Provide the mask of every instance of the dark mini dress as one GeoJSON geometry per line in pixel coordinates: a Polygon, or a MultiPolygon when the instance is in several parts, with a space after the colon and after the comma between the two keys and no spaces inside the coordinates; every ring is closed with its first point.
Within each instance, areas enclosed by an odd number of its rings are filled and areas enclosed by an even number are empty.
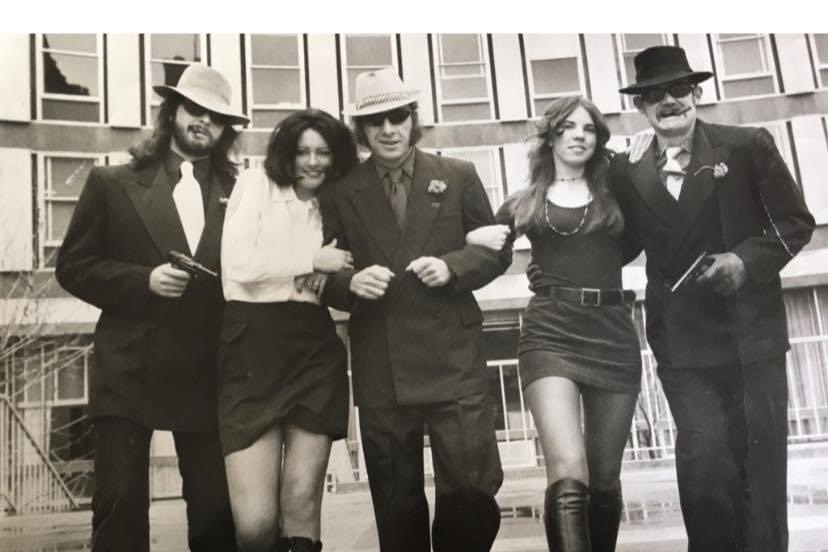
{"type": "Polygon", "coordinates": [[[334,440],[344,438],[347,432],[348,406],[347,353],[326,307],[311,303],[294,301],[265,303],[229,301],[226,306],[220,338],[219,357],[219,428],[221,444],[225,455],[248,447],[275,424],[288,423],[314,433],[329,435],[334,440]]]}
{"type": "MultiPolygon", "coordinates": [[[[622,249],[621,236],[613,236],[605,229],[588,230],[594,210],[591,205],[571,208],[559,206],[547,200],[546,211],[547,219],[558,231],[548,226],[527,234],[531,243],[533,262],[540,271],[532,277],[531,288],[535,293],[524,312],[518,348],[520,374],[524,388],[537,379],[550,376],[564,377],[577,383],[615,392],[638,394],[640,389],[641,373],[640,347],[632,316],[632,303],[625,303],[612,305],[586,306],[574,301],[560,299],[542,293],[544,286],[560,286],[571,288],[621,289],[622,249]]],[[[510,222],[509,206],[505,205],[498,214],[499,221],[510,222]]]]}

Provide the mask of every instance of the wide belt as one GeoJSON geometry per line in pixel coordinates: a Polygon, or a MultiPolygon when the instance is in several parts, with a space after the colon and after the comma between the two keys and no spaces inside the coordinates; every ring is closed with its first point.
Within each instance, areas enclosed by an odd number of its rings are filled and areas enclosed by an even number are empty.
{"type": "Polygon", "coordinates": [[[634,302],[636,297],[635,292],[631,290],[615,289],[583,288],[577,288],[557,286],[545,286],[534,289],[534,292],[538,295],[556,298],[563,301],[575,303],[585,306],[597,307],[604,305],[608,306],[634,302]]]}

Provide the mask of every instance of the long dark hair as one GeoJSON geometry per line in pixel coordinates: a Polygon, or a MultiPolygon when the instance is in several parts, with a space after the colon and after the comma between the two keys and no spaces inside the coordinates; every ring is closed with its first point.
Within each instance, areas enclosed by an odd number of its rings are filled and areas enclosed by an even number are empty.
{"type": "Polygon", "coordinates": [[[293,186],[296,181],[294,166],[298,142],[305,130],[312,129],[320,134],[331,150],[333,162],[326,176],[323,186],[341,177],[358,163],[355,141],[347,126],[326,112],[311,107],[291,114],[278,124],[270,136],[263,168],[271,180],[281,187],[293,186]]]}
{"type": "MultiPolygon", "coordinates": [[[[129,148],[128,152],[132,155],[131,166],[136,169],[140,169],[157,162],[162,162],[169,153],[173,132],[173,127],[178,106],[183,102],[179,94],[171,93],[161,103],[152,135],[141,142],[129,148]]],[[[239,163],[234,162],[231,158],[239,133],[228,124],[215,146],[210,152],[211,168],[218,176],[231,179],[237,176],[239,163]]]]}
{"type": "Polygon", "coordinates": [[[567,96],[555,100],[549,104],[540,120],[536,123],[537,133],[528,139],[536,141],[529,153],[530,183],[527,188],[516,193],[513,199],[513,212],[516,228],[521,234],[546,228],[545,207],[547,189],[555,177],[556,171],[552,143],[562,132],[562,125],[568,116],[579,106],[583,107],[589,114],[596,128],[597,142],[595,150],[585,167],[585,175],[588,188],[593,197],[592,215],[584,231],[590,231],[599,228],[607,228],[614,236],[623,230],[623,219],[619,208],[609,189],[608,182],[608,170],[611,153],[606,146],[610,136],[609,128],[603,115],[591,101],[580,96],[567,96]]]}

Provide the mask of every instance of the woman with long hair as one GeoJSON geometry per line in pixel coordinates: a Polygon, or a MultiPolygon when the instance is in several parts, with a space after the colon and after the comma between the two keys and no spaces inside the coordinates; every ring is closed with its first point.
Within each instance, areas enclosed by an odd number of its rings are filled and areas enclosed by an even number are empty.
{"type": "Polygon", "coordinates": [[[323,246],[323,232],[317,194],[357,163],[356,146],[347,127],[325,112],[309,108],[286,117],[271,134],[263,167],[243,171],[229,200],[222,242],[221,269],[226,304],[219,355],[219,428],[239,549],[244,552],[286,551],[305,552],[322,550],[320,521],[324,479],[332,441],[346,437],[348,397],[345,350],[328,311],[319,300],[326,274],[353,267],[350,253],[336,248],[335,242],[323,246]]]}
{"type": "Polygon", "coordinates": [[[589,100],[576,96],[553,100],[539,122],[530,155],[530,186],[508,198],[497,214],[498,222],[508,226],[490,226],[468,234],[468,242],[499,249],[505,240],[523,234],[531,242],[530,287],[534,293],[524,313],[519,342],[519,367],[528,403],[534,419],[545,460],[547,480],[544,520],[549,550],[557,552],[614,551],[622,507],[620,480],[621,462],[640,386],[641,366],[639,344],[632,318],[633,292],[622,290],[621,270],[624,263],[623,238],[624,220],[607,182],[609,155],[606,145],[611,134],[601,113],[589,100]]]}

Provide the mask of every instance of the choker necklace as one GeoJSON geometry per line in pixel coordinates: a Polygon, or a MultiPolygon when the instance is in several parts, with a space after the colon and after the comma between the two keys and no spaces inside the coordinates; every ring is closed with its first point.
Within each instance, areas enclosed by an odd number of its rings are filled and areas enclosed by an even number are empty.
{"type": "Polygon", "coordinates": [[[548,207],[551,200],[545,199],[544,208],[544,213],[547,225],[554,232],[562,236],[570,236],[579,232],[585,223],[590,206],[592,202],[592,198],[590,194],[589,200],[584,207],[584,211],[578,224],[573,230],[569,231],[562,230],[556,227],[551,221],[548,207]]]}
{"type": "Polygon", "coordinates": [[[571,177],[554,178],[552,182],[570,182],[580,180],[584,178],[584,174],[579,176],[571,177]]]}

